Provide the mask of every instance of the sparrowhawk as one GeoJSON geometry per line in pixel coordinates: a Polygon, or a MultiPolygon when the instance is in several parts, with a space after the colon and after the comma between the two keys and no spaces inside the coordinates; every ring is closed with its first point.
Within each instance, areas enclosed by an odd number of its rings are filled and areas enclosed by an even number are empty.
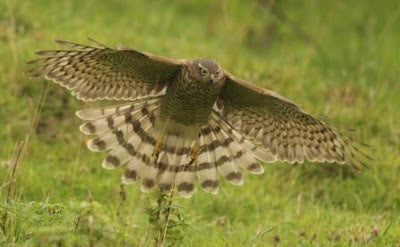
{"type": "Polygon", "coordinates": [[[130,184],[140,180],[142,192],[157,186],[166,191],[176,188],[182,197],[190,197],[193,193],[196,179],[205,191],[215,194],[219,191],[219,176],[223,176],[226,180],[235,185],[243,184],[242,169],[258,175],[264,171],[259,162],[272,163],[278,161],[290,163],[301,163],[307,160],[311,162],[328,162],[347,163],[356,167],[362,166],[364,153],[360,151],[358,144],[335,127],[318,118],[303,111],[293,102],[272,91],[251,84],[233,75],[224,69],[214,60],[206,58],[192,60],[166,58],[124,47],[113,49],[91,39],[96,46],[82,45],[64,41],[55,41],[70,49],[40,51],[35,53],[43,58],[27,62],[33,67],[28,71],[31,76],[43,76],[70,90],[79,99],[84,101],[107,100],[126,100],[130,102],[109,107],[80,110],[75,114],[85,122],[79,128],[84,134],[97,136],[87,142],[89,150],[96,151],[110,150],[102,163],[103,167],[111,169],[125,165],[125,170],[122,176],[123,183],[130,184]]]}

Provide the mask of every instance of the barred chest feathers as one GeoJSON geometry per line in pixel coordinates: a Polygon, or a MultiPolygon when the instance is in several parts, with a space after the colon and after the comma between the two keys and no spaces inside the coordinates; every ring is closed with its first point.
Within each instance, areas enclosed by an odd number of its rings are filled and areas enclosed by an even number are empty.
{"type": "Polygon", "coordinates": [[[216,101],[218,95],[223,84],[223,77],[218,82],[217,84],[215,80],[200,80],[194,76],[192,76],[193,72],[191,66],[184,66],[176,82],[171,82],[168,86],[164,97],[161,102],[160,113],[160,125],[167,124],[170,131],[173,132],[178,132],[186,127],[191,128],[207,123],[213,106],[216,101]]]}

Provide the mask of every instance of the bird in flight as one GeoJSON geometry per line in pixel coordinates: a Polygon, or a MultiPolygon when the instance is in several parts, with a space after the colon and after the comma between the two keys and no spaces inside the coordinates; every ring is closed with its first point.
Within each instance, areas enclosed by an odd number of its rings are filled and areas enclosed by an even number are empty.
{"type": "Polygon", "coordinates": [[[85,122],[79,127],[82,133],[95,136],[87,143],[89,149],[94,152],[109,150],[108,154],[103,161],[102,166],[109,169],[126,166],[121,180],[126,184],[131,184],[140,180],[140,189],[145,192],[154,187],[159,187],[166,191],[177,190],[181,196],[188,198],[194,193],[196,179],[206,192],[213,194],[218,193],[220,175],[233,185],[241,185],[243,181],[242,169],[254,174],[264,173],[263,166],[259,163],[273,163],[279,161],[288,163],[319,162],[327,162],[346,163],[357,168],[364,166],[363,157],[367,157],[360,149],[358,144],[334,126],[300,109],[298,105],[274,92],[251,84],[233,75],[210,58],[191,59],[177,59],[167,58],[120,46],[118,49],[113,49],[91,39],[95,46],[81,45],[65,41],[55,40],[58,44],[68,48],[64,50],[49,50],[36,52],[41,58],[27,62],[31,67],[27,73],[33,77],[44,77],[68,89],[79,99],[85,101],[108,100],[122,100],[130,102],[115,106],[80,110],[75,114],[85,122]]]}

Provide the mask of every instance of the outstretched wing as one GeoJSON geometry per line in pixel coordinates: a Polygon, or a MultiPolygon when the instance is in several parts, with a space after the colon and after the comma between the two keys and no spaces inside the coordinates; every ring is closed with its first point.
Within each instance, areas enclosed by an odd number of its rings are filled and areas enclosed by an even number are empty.
{"type": "Polygon", "coordinates": [[[276,156],[279,160],[291,163],[301,163],[306,159],[312,162],[327,162],[348,163],[358,168],[365,164],[363,162],[363,157],[368,157],[359,150],[358,145],[349,137],[341,133],[338,129],[311,115],[304,112],[293,102],[281,96],[274,92],[255,86],[226,72],[227,78],[219,96],[218,113],[229,123],[243,135],[250,139],[276,156]]]}
{"type": "Polygon", "coordinates": [[[165,58],[127,48],[120,48],[117,50],[107,47],[91,39],[91,41],[96,43],[98,47],[94,47],[56,40],[55,42],[69,48],[68,50],[54,50],[40,51],[35,54],[43,57],[26,63],[33,67],[29,69],[28,74],[33,77],[42,76],[53,81],[70,90],[79,99],[86,101],[90,101],[103,99],[122,100],[132,100],[144,96],[156,95],[162,92],[168,83],[174,80],[179,72],[185,60],[173,59],[165,58]]]}

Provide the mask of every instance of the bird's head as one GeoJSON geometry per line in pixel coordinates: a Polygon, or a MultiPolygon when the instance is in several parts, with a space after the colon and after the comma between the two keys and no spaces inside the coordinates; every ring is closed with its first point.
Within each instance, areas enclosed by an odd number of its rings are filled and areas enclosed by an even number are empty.
{"type": "Polygon", "coordinates": [[[207,83],[212,84],[218,86],[222,86],[222,84],[224,80],[224,74],[223,70],[219,64],[215,61],[211,59],[207,58],[200,58],[202,59],[197,59],[192,61],[190,68],[190,77],[196,81],[204,83],[207,83]]]}

